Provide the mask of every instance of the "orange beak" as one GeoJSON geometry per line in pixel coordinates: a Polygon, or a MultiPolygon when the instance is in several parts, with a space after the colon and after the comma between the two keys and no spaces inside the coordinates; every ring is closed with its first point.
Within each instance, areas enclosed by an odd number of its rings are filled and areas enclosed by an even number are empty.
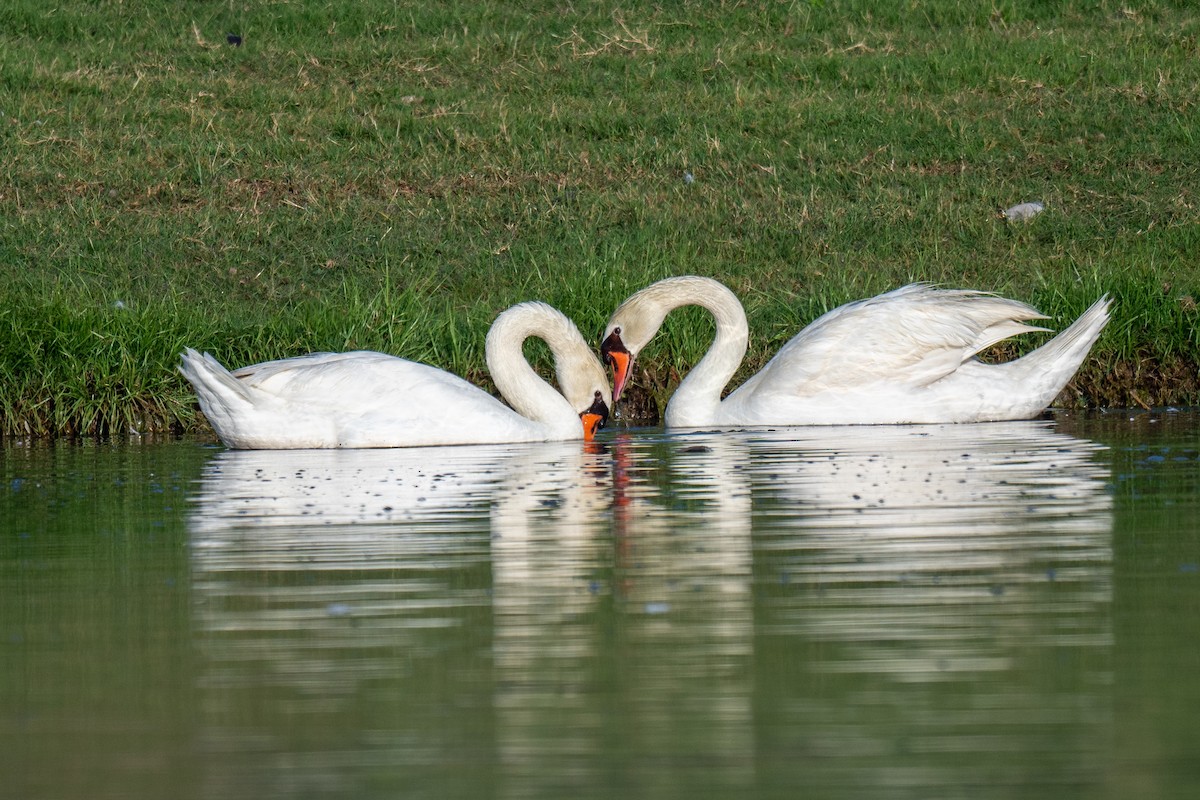
{"type": "Polygon", "coordinates": [[[603,359],[613,370],[613,399],[614,405],[619,401],[621,394],[630,374],[634,356],[625,347],[620,336],[620,329],[616,328],[604,341],[601,346],[601,354],[603,359]]]}
{"type": "Polygon", "coordinates": [[[606,425],[609,413],[608,408],[602,397],[601,392],[597,391],[594,396],[594,402],[589,408],[580,414],[583,430],[583,439],[588,442],[593,440],[597,430],[606,425]]]}
{"type": "Polygon", "coordinates": [[[593,440],[598,429],[603,426],[603,419],[600,415],[592,414],[585,412],[581,416],[584,434],[583,436],[584,440],[589,442],[593,440]]]}

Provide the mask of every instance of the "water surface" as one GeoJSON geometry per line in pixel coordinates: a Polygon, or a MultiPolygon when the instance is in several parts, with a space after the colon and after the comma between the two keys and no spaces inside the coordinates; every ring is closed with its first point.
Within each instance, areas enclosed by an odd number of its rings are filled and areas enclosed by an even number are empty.
{"type": "Polygon", "coordinates": [[[1200,415],[1105,414],[1005,424],[694,433],[612,432],[597,443],[372,451],[233,452],[191,441],[135,445],[8,447],[0,452],[0,774],[13,797],[796,797],[1186,797],[1200,778],[1197,668],[1200,664],[1200,415]]]}

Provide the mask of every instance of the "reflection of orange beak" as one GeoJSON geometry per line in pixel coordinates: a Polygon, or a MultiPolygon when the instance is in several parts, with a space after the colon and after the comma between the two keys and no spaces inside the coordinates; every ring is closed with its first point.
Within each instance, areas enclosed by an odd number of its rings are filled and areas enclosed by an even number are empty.
{"type": "Polygon", "coordinates": [[[589,408],[580,414],[583,430],[583,439],[589,442],[593,440],[597,430],[605,426],[607,422],[609,411],[600,391],[596,391],[594,395],[594,402],[589,408]]]}
{"type": "Polygon", "coordinates": [[[601,353],[605,362],[613,368],[613,399],[614,405],[619,401],[621,394],[630,374],[633,360],[633,356],[625,347],[618,328],[608,336],[601,346],[601,353]]]}

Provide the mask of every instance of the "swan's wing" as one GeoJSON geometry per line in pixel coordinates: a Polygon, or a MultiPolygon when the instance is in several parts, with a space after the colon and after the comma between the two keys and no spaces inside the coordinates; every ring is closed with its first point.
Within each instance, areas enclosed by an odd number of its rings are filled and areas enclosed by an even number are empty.
{"type": "Polygon", "coordinates": [[[482,389],[452,373],[425,364],[367,350],[343,353],[319,353],[246,367],[233,373],[250,388],[260,409],[286,410],[290,416],[317,415],[345,432],[349,429],[402,442],[430,437],[439,441],[448,437],[446,431],[507,429],[527,422],[482,389]]]}
{"type": "Polygon", "coordinates": [[[247,405],[224,415],[230,419],[218,429],[227,445],[246,448],[308,447],[387,447],[530,440],[537,437],[529,430],[532,423],[477,386],[453,374],[427,365],[379,353],[361,351],[335,354],[315,354],[245,367],[234,373],[247,390],[247,405]]]}
{"type": "Polygon", "coordinates": [[[1023,321],[1045,318],[1034,309],[1023,303],[976,291],[939,289],[923,284],[913,284],[869,299],[847,304],[823,315],[789,341],[763,369],[744,384],[735,394],[763,392],[808,396],[822,391],[852,389],[883,383],[893,387],[921,387],[943,378],[984,348],[1019,333],[1044,329],[1028,325],[1023,321]]]}
{"type": "Polygon", "coordinates": [[[387,400],[393,403],[399,398],[441,393],[451,396],[464,394],[468,396],[479,395],[490,398],[485,392],[456,375],[422,363],[371,351],[354,351],[342,353],[317,353],[244,367],[233,372],[247,387],[290,403],[325,401],[347,409],[371,405],[377,400],[387,400]]]}
{"type": "Polygon", "coordinates": [[[371,368],[381,365],[389,365],[393,362],[417,365],[417,363],[373,351],[353,351],[336,353],[319,352],[251,365],[232,370],[232,374],[247,386],[277,393],[286,392],[286,387],[324,378],[338,378],[364,368],[371,368]]]}

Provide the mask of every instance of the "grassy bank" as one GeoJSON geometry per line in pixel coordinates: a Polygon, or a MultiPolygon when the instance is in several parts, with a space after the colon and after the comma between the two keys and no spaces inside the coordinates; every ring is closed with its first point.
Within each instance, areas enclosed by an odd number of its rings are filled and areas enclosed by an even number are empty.
{"type": "MultiPolygon", "coordinates": [[[[1069,2],[1047,7],[1001,2],[976,10],[948,0],[908,3],[894,13],[869,2],[615,4],[335,2],[224,4],[12,0],[0,10],[0,429],[21,435],[191,428],[203,424],[174,365],[184,344],[209,350],[231,365],[324,349],[374,348],[426,361],[485,382],[482,338],[495,313],[514,302],[540,298],[563,309],[593,338],[624,296],[660,276],[693,272],[722,279],[745,300],[753,332],[747,368],[754,369],[806,322],[829,307],[916,279],[998,292],[1037,304],[1060,327],[1105,291],[1116,296],[1113,322],[1062,402],[1080,405],[1196,404],[1200,355],[1200,196],[1200,17],[1188,3],[1069,2]],[[1048,209],[1028,224],[1005,223],[997,210],[1034,198],[1048,209]]],[[[660,400],[708,343],[704,315],[684,314],[642,357],[642,382],[660,400]]]]}

